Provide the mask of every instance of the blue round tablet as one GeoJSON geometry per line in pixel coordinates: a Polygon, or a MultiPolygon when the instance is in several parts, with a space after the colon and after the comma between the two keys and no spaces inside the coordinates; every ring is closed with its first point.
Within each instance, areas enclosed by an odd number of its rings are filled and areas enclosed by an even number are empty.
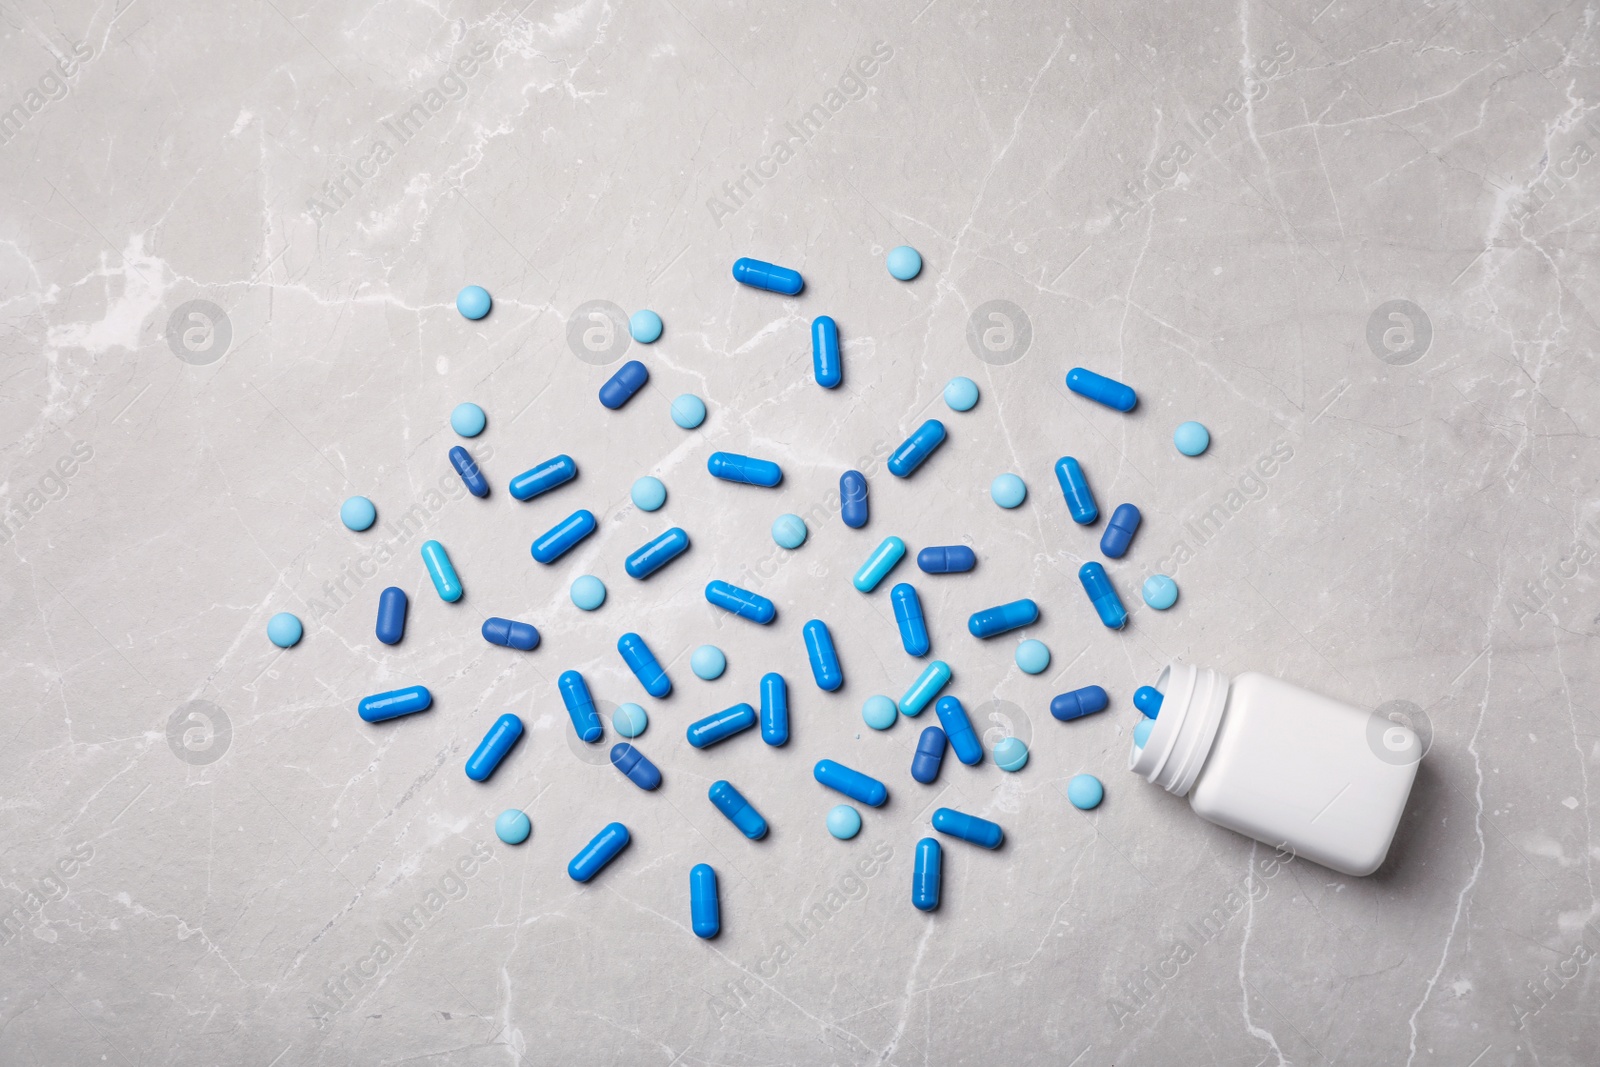
{"type": "Polygon", "coordinates": [[[376,513],[375,507],[369,499],[363,496],[352,496],[344,501],[340,510],[341,521],[350,530],[360,532],[369,529],[375,521],[376,513]]]}
{"type": "Polygon", "coordinates": [[[486,425],[486,414],[478,404],[465,402],[456,406],[452,411],[450,421],[453,430],[459,435],[466,438],[475,437],[482,433],[486,425]]]}
{"type": "Polygon", "coordinates": [[[898,246],[890,251],[886,258],[886,266],[890,274],[895,278],[902,281],[908,281],[915,278],[922,270],[922,258],[918,252],[909,246],[898,246]]]}
{"type": "Polygon", "coordinates": [[[618,706],[613,715],[612,724],[618,734],[625,738],[633,738],[644,732],[648,724],[648,715],[640,705],[633,703],[625,703],[618,706]]]}
{"type": "Polygon", "coordinates": [[[1067,796],[1071,803],[1080,810],[1093,810],[1103,801],[1104,789],[1099,779],[1090,774],[1080,774],[1073,777],[1068,783],[1067,796]]]}
{"type": "Polygon", "coordinates": [[[652,310],[638,310],[630,317],[629,324],[630,334],[633,340],[642,344],[654,343],[662,334],[663,322],[659,315],[652,310]]]}
{"type": "Polygon", "coordinates": [[[895,701],[888,697],[880,695],[874,695],[866,700],[862,709],[863,721],[874,730],[885,730],[891,727],[898,717],[898,707],[895,701]]]}
{"type": "Polygon", "coordinates": [[[459,312],[468,319],[477,320],[483,318],[489,313],[492,303],[490,295],[482,286],[470,285],[460,290],[456,301],[459,312]]]}
{"type": "Polygon", "coordinates": [[[524,843],[531,833],[531,820],[522,810],[508,809],[500,814],[495,820],[495,831],[498,838],[509,846],[524,843]]]}
{"type": "Polygon", "coordinates": [[[954,411],[963,412],[971,410],[979,400],[979,391],[975,382],[966,377],[957,377],[950,380],[943,391],[943,398],[948,407],[954,411]]]}
{"type": "Polygon", "coordinates": [[[1157,574],[1149,577],[1143,582],[1142,595],[1146,604],[1153,609],[1166,610],[1174,605],[1178,597],[1178,588],[1174,580],[1165,575],[1157,574]]]}
{"type": "Polygon", "coordinates": [[[1026,673],[1032,675],[1041,674],[1049,665],[1051,658],[1048,648],[1039,640],[1029,639],[1020,643],[1015,652],[1015,661],[1018,667],[1026,673]]]}
{"type": "Polygon", "coordinates": [[[826,825],[831,835],[840,840],[849,840],[858,834],[861,828],[862,820],[858,811],[850,805],[841,804],[831,808],[826,817],[826,825]]]}
{"type": "Polygon", "coordinates": [[[1028,760],[1029,752],[1025,743],[1014,737],[1004,737],[992,747],[992,755],[996,764],[1002,771],[1015,772],[1023,768],[1028,760]]]}
{"type": "Polygon", "coordinates": [[[633,485],[630,494],[635,506],[646,512],[654,512],[664,505],[667,495],[665,485],[658,479],[651,476],[640,477],[633,485]]]}
{"type": "Polygon", "coordinates": [[[1157,720],[1142,717],[1140,721],[1133,730],[1133,740],[1136,747],[1144,747],[1157,720]]]}
{"type": "Polygon", "coordinates": [[[671,416],[675,424],[684,429],[694,429],[702,424],[706,416],[706,406],[702,399],[693,394],[683,394],[673,400],[671,406],[671,416]]]}
{"type": "Polygon", "coordinates": [[[267,635],[272,643],[281,648],[290,648],[297,644],[303,636],[303,626],[298,617],[291,613],[284,612],[273,615],[267,625],[267,635]]]}
{"type": "Polygon", "coordinates": [[[779,516],[772,524],[771,533],[774,541],[781,547],[787,549],[796,549],[802,545],[807,538],[808,531],[805,522],[798,516],[791,513],[779,516]]]}
{"type": "Polygon", "coordinates": [[[1179,451],[1186,456],[1194,457],[1206,452],[1210,442],[1209,430],[1199,422],[1189,421],[1178,426],[1174,433],[1174,444],[1179,451]]]}
{"type": "Polygon", "coordinates": [[[726,666],[726,657],[720,649],[712,645],[701,645],[692,654],[690,664],[692,672],[702,680],[715,680],[724,673],[726,666]]]}
{"type": "Polygon", "coordinates": [[[608,592],[602,580],[592,575],[583,575],[574,580],[570,588],[570,594],[573,604],[584,611],[592,611],[598,609],[605,601],[608,592]]]}
{"type": "Polygon", "coordinates": [[[1027,495],[1026,487],[1021,478],[1013,474],[1007,473],[996,477],[991,484],[990,494],[995,503],[1003,508],[1012,509],[1022,505],[1027,495]]]}

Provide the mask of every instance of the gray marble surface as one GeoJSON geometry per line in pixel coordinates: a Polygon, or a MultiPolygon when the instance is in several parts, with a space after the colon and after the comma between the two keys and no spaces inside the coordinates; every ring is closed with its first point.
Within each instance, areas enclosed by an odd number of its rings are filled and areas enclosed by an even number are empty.
{"type": "Polygon", "coordinates": [[[0,622],[0,1062],[11,1064],[1438,1064],[1450,1067],[1594,1063],[1600,944],[1596,794],[1600,518],[1596,364],[1597,10],[1546,2],[1089,4],[335,3],[21,2],[1,10],[0,465],[4,565],[0,622]],[[1406,708],[1432,741],[1389,861],[1368,879],[1284,862],[1126,772],[1134,689],[1172,658],[1281,676],[1361,706],[1406,708]],[[892,532],[916,548],[965,540],[982,555],[972,575],[916,579],[957,692],[993,738],[1009,730],[1032,747],[1022,773],[948,765],[934,788],[905,772],[922,720],[871,732],[859,712],[869,694],[898,695],[919,669],[899,648],[885,593],[858,595],[848,579],[872,546],[892,532]],[[678,685],[638,742],[667,776],[658,794],[642,794],[572,736],[554,679],[574,667],[608,703],[642,699],[613,645],[630,628],[647,634],[678,685]],[[1068,522],[1051,465],[1080,456],[1103,506],[1137,502],[1146,524],[1112,575],[1135,610],[1125,633],[1098,625],[1074,576],[1098,537],[1068,522]],[[937,803],[988,815],[1007,829],[1000,851],[948,846],[942,910],[910,907],[911,853],[937,803]],[[755,694],[766,670],[790,677],[794,740],[775,750],[751,733],[701,753],[682,740],[688,721],[755,694]],[[848,844],[828,838],[811,764],[825,755],[883,776],[893,797],[848,844]],[[980,643],[964,632],[968,612],[1027,594],[1054,663],[1031,678],[1011,662],[1018,634],[980,643]],[[470,398],[490,413],[477,447],[494,495],[464,497],[446,460],[451,407],[470,398]],[[663,315],[660,342],[607,349],[580,310],[592,300],[663,315]],[[725,931],[709,944],[689,932],[686,871],[700,861],[721,872],[725,931]],[[531,537],[580,505],[600,516],[600,532],[551,568],[529,559],[531,537]],[[814,615],[834,627],[848,683],[827,695],[810,683],[799,628],[814,615]],[[589,886],[569,881],[566,860],[611,819],[630,826],[634,844],[589,886]],[[713,482],[704,461],[717,448],[778,459],[787,476],[772,492],[713,482]],[[490,721],[519,713],[529,734],[488,784],[461,769],[490,721]],[[700,595],[712,576],[751,585],[780,605],[768,628],[718,615],[700,595]],[[827,393],[810,379],[808,322],[826,312],[845,336],[845,387],[827,393]],[[908,482],[885,476],[880,457],[933,414],[951,440],[908,482]],[[643,584],[622,572],[626,554],[671,523],[690,530],[693,551],[643,584]],[[436,694],[429,713],[377,727],[356,718],[361,695],[417,682],[436,694]],[[747,843],[704,798],[721,776],[744,789],[774,827],[768,841],[747,843]],[[509,476],[563,450],[582,468],[575,483],[525,505],[504,491],[509,476]],[[1123,416],[1065,392],[1075,363],[1128,380],[1143,400],[1123,416]],[[736,287],[728,267],[747,254],[805,271],[798,300],[736,287]],[[858,463],[872,469],[872,524],[852,532],[836,518],[837,476],[858,463]],[[427,536],[448,546],[468,592],[453,606],[432,594],[417,553],[427,536]],[[413,595],[406,641],[389,649],[371,631],[378,590],[393,583],[413,595]],[[1092,682],[1113,692],[1110,711],[1069,725],[1048,716],[1051,695],[1092,682]],[[594,393],[622,357],[649,364],[650,387],[615,414],[594,393]],[[527,655],[486,645],[477,627],[496,613],[534,621],[545,641],[527,655]],[[1183,588],[1172,612],[1136,603],[1141,578],[1164,570],[1183,588]],[[767,527],[783,511],[811,517],[803,549],[775,549],[767,527]],[[355,492],[378,503],[380,527],[354,535],[336,517],[355,492]],[[1077,813],[1063,791],[1080,771],[1105,780],[1105,805],[1077,813]],[[1193,417],[1215,435],[1203,459],[1178,456],[1171,431],[1193,417]],[[670,488],[662,513],[633,509],[628,486],[648,472],[670,488]],[[306,619],[305,641],[280,652],[264,636],[278,610],[306,619]],[[529,843],[500,845],[491,822],[510,806],[532,815],[529,843]],[[711,416],[692,433],[667,418],[672,396],[703,395],[711,416]],[[886,275],[885,251],[917,246],[927,268],[908,285],[886,275]],[[611,598],[587,615],[566,594],[583,572],[605,579],[611,598]],[[1026,505],[1002,512],[986,489],[1005,470],[1027,480],[1026,505]],[[727,650],[724,678],[696,681],[687,658],[703,642],[727,650]],[[948,413],[939,395],[954,374],[980,384],[976,410],[948,413]],[[467,322],[452,300],[470,282],[495,295],[490,317],[467,322]]]}

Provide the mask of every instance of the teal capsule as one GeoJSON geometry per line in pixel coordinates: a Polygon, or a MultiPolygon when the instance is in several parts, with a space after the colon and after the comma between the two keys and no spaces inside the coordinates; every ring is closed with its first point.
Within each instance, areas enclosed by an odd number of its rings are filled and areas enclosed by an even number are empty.
{"type": "Polygon", "coordinates": [[[436,591],[442,600],[452,603],[458,601],[463,595],[463,587],[444,547],[436,540],[429,540],[422,545],[420,549],[423,561],[436,591]]]}
{"type": "Polygon", "coordinates": [[[906,543],[897,536],[891,536],[886,538],[878,545],[856,573],[853,579],[853,585],[859,592],[870,593],[906,554],[906,543]]]}
{"type": "Polygon", "coordinates": [[[948,664],[940,660],[935,660],[924,669],[899,700],[898,707],[901,714],[912,717],[918,715],[933,699],[951,679],[952,671],[948,664]]]}

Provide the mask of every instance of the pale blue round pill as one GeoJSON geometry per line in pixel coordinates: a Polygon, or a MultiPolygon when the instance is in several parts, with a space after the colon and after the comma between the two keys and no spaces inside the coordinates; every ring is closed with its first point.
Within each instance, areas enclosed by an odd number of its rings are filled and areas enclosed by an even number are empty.
{"type": "Polygon", "coordinates": [[[1178,597],[1178,588],[1174,580],[1165,575],[1157,574],[1149,577],[1144,581],[1141,592],[1145,603],[1153,609],[1166,610],[1174,605],[1178,597]]]}
{"type": "Polygon", "coordinates": [[[896,702],[887,696],[875,695],[866,700],[862,708],[863,721],[874,730],[885,730],[892,726],[898,717],[898,708],[896,702]]]}
{"type": "Polygon", "coordinates": [[[1015,652],[1015,661],[1018,667],[1026,673],[1032,675],[1041,674],[1049,665],[1051,657],[1048,648],[1041,641],[1030,639],[1020,643],[1015,652]]]}
{"type": "Polygon", "coordinates": [[[724,673],[726,666],[726,657],[720,649],[712,645],[701,645],[692,654],[690,664],[692,672],[701,680],[715,680],[724,673]]]}
{"type": "Polygon", "coordinates": [[[1133,739],[1136,746],[1142,748],[1146,743],[1156,723],[1156,719],[1142,718],[1133,731],[1133,739]]]}
{"type": "Polygon", "coordinates": [[[995,764],[1002,770],[1008,772],[1017,772],[1028,763],[1029,751],[1025,743],[1014,737],[1004,737],[992,747],[992,754],[995,764]]]}
{"type": "Polygon", "coordinates": [[[522,844],[531,834],[531,820],[522,810],[508,809],[495,818],[495,833],[500,840],[509,845],[522,844]]]}
{"type": "Polygon", "coordinates": [[[642,344],[652,343],[660,337],[663,327],[663,322],[659,315],[653,311],[646,309],[634,312],[629,321],[630,334],[633,340],[642,344]]]}
{"type": "Polygon", "coordinates": [[[898,246],[890,251],[886,258],[886,266],[890,274],[895,278],[902,281],[908,281],[915,278],[922,270],[922,258],[918,252],[909,246],[898,246]]]}
{"type": "Polygon", "coordinates": [[[1068,800],[1079,810],[1090,810],[1095,808],[1103,801],[1104,789],[1099,779],[1090,774],[1078,774],[1070,780],[1067,789],[1068,800]]]}
{"type": "Polygon", "coordinates": [[[1199,422],[1189,421],[1178,426],[1174,433],[1174,444],[1179,451],[1186,456],[1194,457],[1206,452],[1210,442],[1209,430],[1199,422]]]}
{"type": "Polygon", "coordinates": [[[1025,483],[1015,474],[1006,473],[996,477],[991,484],[990,494],[994,502],[1002,508],[1011,509],[1018,507],[1024,502],[1027,493],[1025,483]]]}
{"type": "Polygon", "coordinates": [[[592,575],[583,575],[574,580],[570,588],[570,594],[573,604],[585,611],[597,610],[606,600],[607,590],[603,581],[592,575]]]}
{"type": "Polygon", "coordinates": [[[948,407],[954,411],[963,412],[971,410],[979,400],[979,391],[975,382],[966,377],[957,377],[950,380],[943,391],[943,398],[948,407]]]}
{"type": "Polygon", "coordinates": [[[796,549],[802,545],[807,538],[808,531],[805,522],[798,516],[791,513],[779,516],[772,524],[771,533],[774,541],[781,547],[787,549],[796,549]]]}
{"type": "Polygon", "coordinates": [[[646,512],[653,512],[664,505],[667,495],[665,485],[658,479],[651,476],[640,477],[633,485],[630,496],[635,506],[646,512]]]}
{"type": "Polygon", "coordinates": [[[613,715],[613,725],[618,734],[625,738],[633,738],[643,733],[648,725],[648,715],[640,705],[633,703],[625,703],[618,706],[613,715]]]}
{"type": "Polygon", "coordinates": [[[450,418],[452,429],[459,435],[465,438],[475,437],[482,433],[486,425],[486,414],[478,404],[464,401],[453,409],[450,418]]]}
{"type": "Polygon", "coordinates": [[[468,319],[477,320],[487,315],[492,303],[490,295],[482,286],[470,285],[460,290],[456,301],[459,312],[468,319]]]}
{"type": "Polygon", "coordinates": [[[706,416],[706,406],[702,399],[693,394],[682,394],[673,400],[671,406],[671,416],[675,424],[684,429],[694,429],[702,424],[706,416]]]}
{"type": "Polygon", "coordinates": [[[830,809],[826,818],[826,825],[831,835],[840,840],[849,840],[858,834],[861,828],[862,820],[858,811],[853,806],[841,804],[830,809]]]}
{"type": "Polygon", "coordinates": [[[375,521],[376,513],[375,507],[369,499],[363,496],[352,496],[344,501],[340,510],[341,521],[350,530],[360,532],[369,529],[375,521]]]}
{"type": "Polygon", "coordinates": [[[281,648],[290,648],[297,644],[303,636],[303,624],[294,614],[284,612],[273,615],[267,625],[267,635],[272,643],[281,648]]]}

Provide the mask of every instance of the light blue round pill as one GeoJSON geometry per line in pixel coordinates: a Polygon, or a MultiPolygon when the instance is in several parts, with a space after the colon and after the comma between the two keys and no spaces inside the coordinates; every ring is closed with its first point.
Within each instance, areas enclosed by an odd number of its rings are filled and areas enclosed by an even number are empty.
{"type": "Polygon", "coordinates": [[[648,716],[644,708],[634,703],[625,703],[618,706],[613,715],[613,727],[622,737],[633,738],[643,733],[648,724],[648,716]]]}
{"type": "Polygon", "coordinates": [[[771,533],[774,541],[781,547],[787,549],[796,549],[802,545],[807,538],[808,531],[805,522],[798,516],[791,513],[779,516],[772,524],[771,533]]]}
{"type": "Polygon", "coordinates": [[[922,258],[918,252],[909,246],[898,246],[890,251],[886,258],[886,265],[889,272],[894,278],[903,281],[914,279],[922,270],[922,258]]]}
{"type": "Polygon", "coordinates": [[[1073,777],[1068,783],[1067,794],[1069,801],[1079,810],[1090,810],[1095,808],[1103,801],[1104,789],[1099,779],[1090,774],[1080,774],[1073,777]]]}
{"type": "Polygon", "coordinates": [[[460,290],[456,301],[459,312],[468,319],[477,320],[486,316],[491,308],[492,301],[489,293],[482,286],[470,285],[460,290]]]}
{"type": "Polygon", "coordinates": [[[702,399],[693,394],[682,394],[673,400],[671,406],[671,416],[675,424],[684,429],[694,429],[702,424],[706,416],[706,406],[702,399]]]}
{"type": "Polygon", "coordinates": [[[531,834],[531,820],[522,810],[508,809],[495,818],[495,831],[498,838],[509,846],[523,843],[531,834]]]}
{"type": "Polygon", "coordinates": [[[585,611],[597,610],[606,600],[607,590],[603,581],[592,575],[583,575],[574,580],[570,588],[570,595],[573,603],[579,608],[585,611]]]}
{"type": "Polygon", "coordinates": [[[303,636],[303,624],[293,613],[284,612],[273,615],[267,625],[267,635],[272,643],[281,648],[290,648],[297,644],[303,636]]]}
{"type": "Polygon", "coordinates": [[[369,499],[363,496],[352,496],[344,501],[340,510],[341,521],[350,530],[360,532],[369,529],[375,521],[376,513],[375,507],[369,499]]]}
{"type": "Polygon", "coordinates": [[[862,823],[861,816],[855,808],[849,805],[841,804],[830,809],[826,818],[826,825],[831,835],[840,840],[849,840],[859,833],[862,823]]]}
{"type": "Polygon", "coordinates": [[[630,496],[635,506],[646,512],[653,512],[664,505],[667,495],[665,485],[658,479],[651,476],[640,477],[633,485],[630,496]]]}
{"type": "Polygon", "coordinates": [[[863,705],[862,712],[863,719],[868,726],[876,730],[885,730],[892,726],[898,717],[898,707],[893,699],[879,694],[868,698],[863,705]]]}
{"type": "Polygon", "coordinates": [[[486,425],[486,414],[478,404],[465,402],[456,406],[452,411],[450,421],[453,430],[459,435],[466,438],[475,437],[482,433],[486,425]]]}
{"type": "Polygon", "coordinates": [[[1032,675],[1041,674],[1049,665],[1051,657],[1048,648],[1041,641],[1030,639],[1020,643],[1015,652],[1015,661],[1018,667],[1026,673],[1032,675]]]}
{"type": "Polygon", "coordinates": [[[995,764],[1002,770],[1008,772],[1017,772],[1028,763],[1029,751],[1025,743],[1014,737],[1004,737],[992,747],[992,754],[995,764]]]}
{"type": "Polygon", "coordinates": [[[1133,731],[1133,739],[1136,746],[1142,748],[1146,743],[1156,723],[1156,719],[1142,718],[1133,731]]]}
{"type": "Polygon", "coordinates": [[[990,494],[994,502],[1002,508],[1011,509],[1018,507],[1024,502],[1027,492],[1024,482],[1014,474],[1006,473],[996,477],[991,484],[990,494]]]}
{"type": "Polygon", "coordinates": [[[1146,604],[1153,609],[1166,610],[1174,605],[1178,597],[1178,588],[1174,580],[1165,575],[1157,574],[1147,578],[1142,585],[1142,595],[1146,604]]]}
{"type": "Polygon", "coordinates": [[[663,327],[663,322],[659,315],[653,311],[646,309],[634,312],[629,321],[630,334],[633,340],[642,344],[652,343],[660,337],[663,327]]]}
{"type": "Polygon", "coordinates": [[[701,680],[715,680],[724,673],[726,666],[726,657],[720,649],[712,645],[701,645],[692,654],[690,664],[692,672],[701,680]]]}
{"type": "Polygon", "coordinates": [[[943,392],[944,401],[950,409],[960,412],[969,411],[975,406],[979,398],[979,391],[975,382],[966,377],[957,377],[950,380],[943,392]]]}
{"type": "Polygon", "coordinates": [[[1210,442],[1209,430],[1199,422],[1189,421],[1178,426],[1174,433],[1174,444],[1181,453],[1191,457],[1200,455],[1206,451],[1210,442]]]}

